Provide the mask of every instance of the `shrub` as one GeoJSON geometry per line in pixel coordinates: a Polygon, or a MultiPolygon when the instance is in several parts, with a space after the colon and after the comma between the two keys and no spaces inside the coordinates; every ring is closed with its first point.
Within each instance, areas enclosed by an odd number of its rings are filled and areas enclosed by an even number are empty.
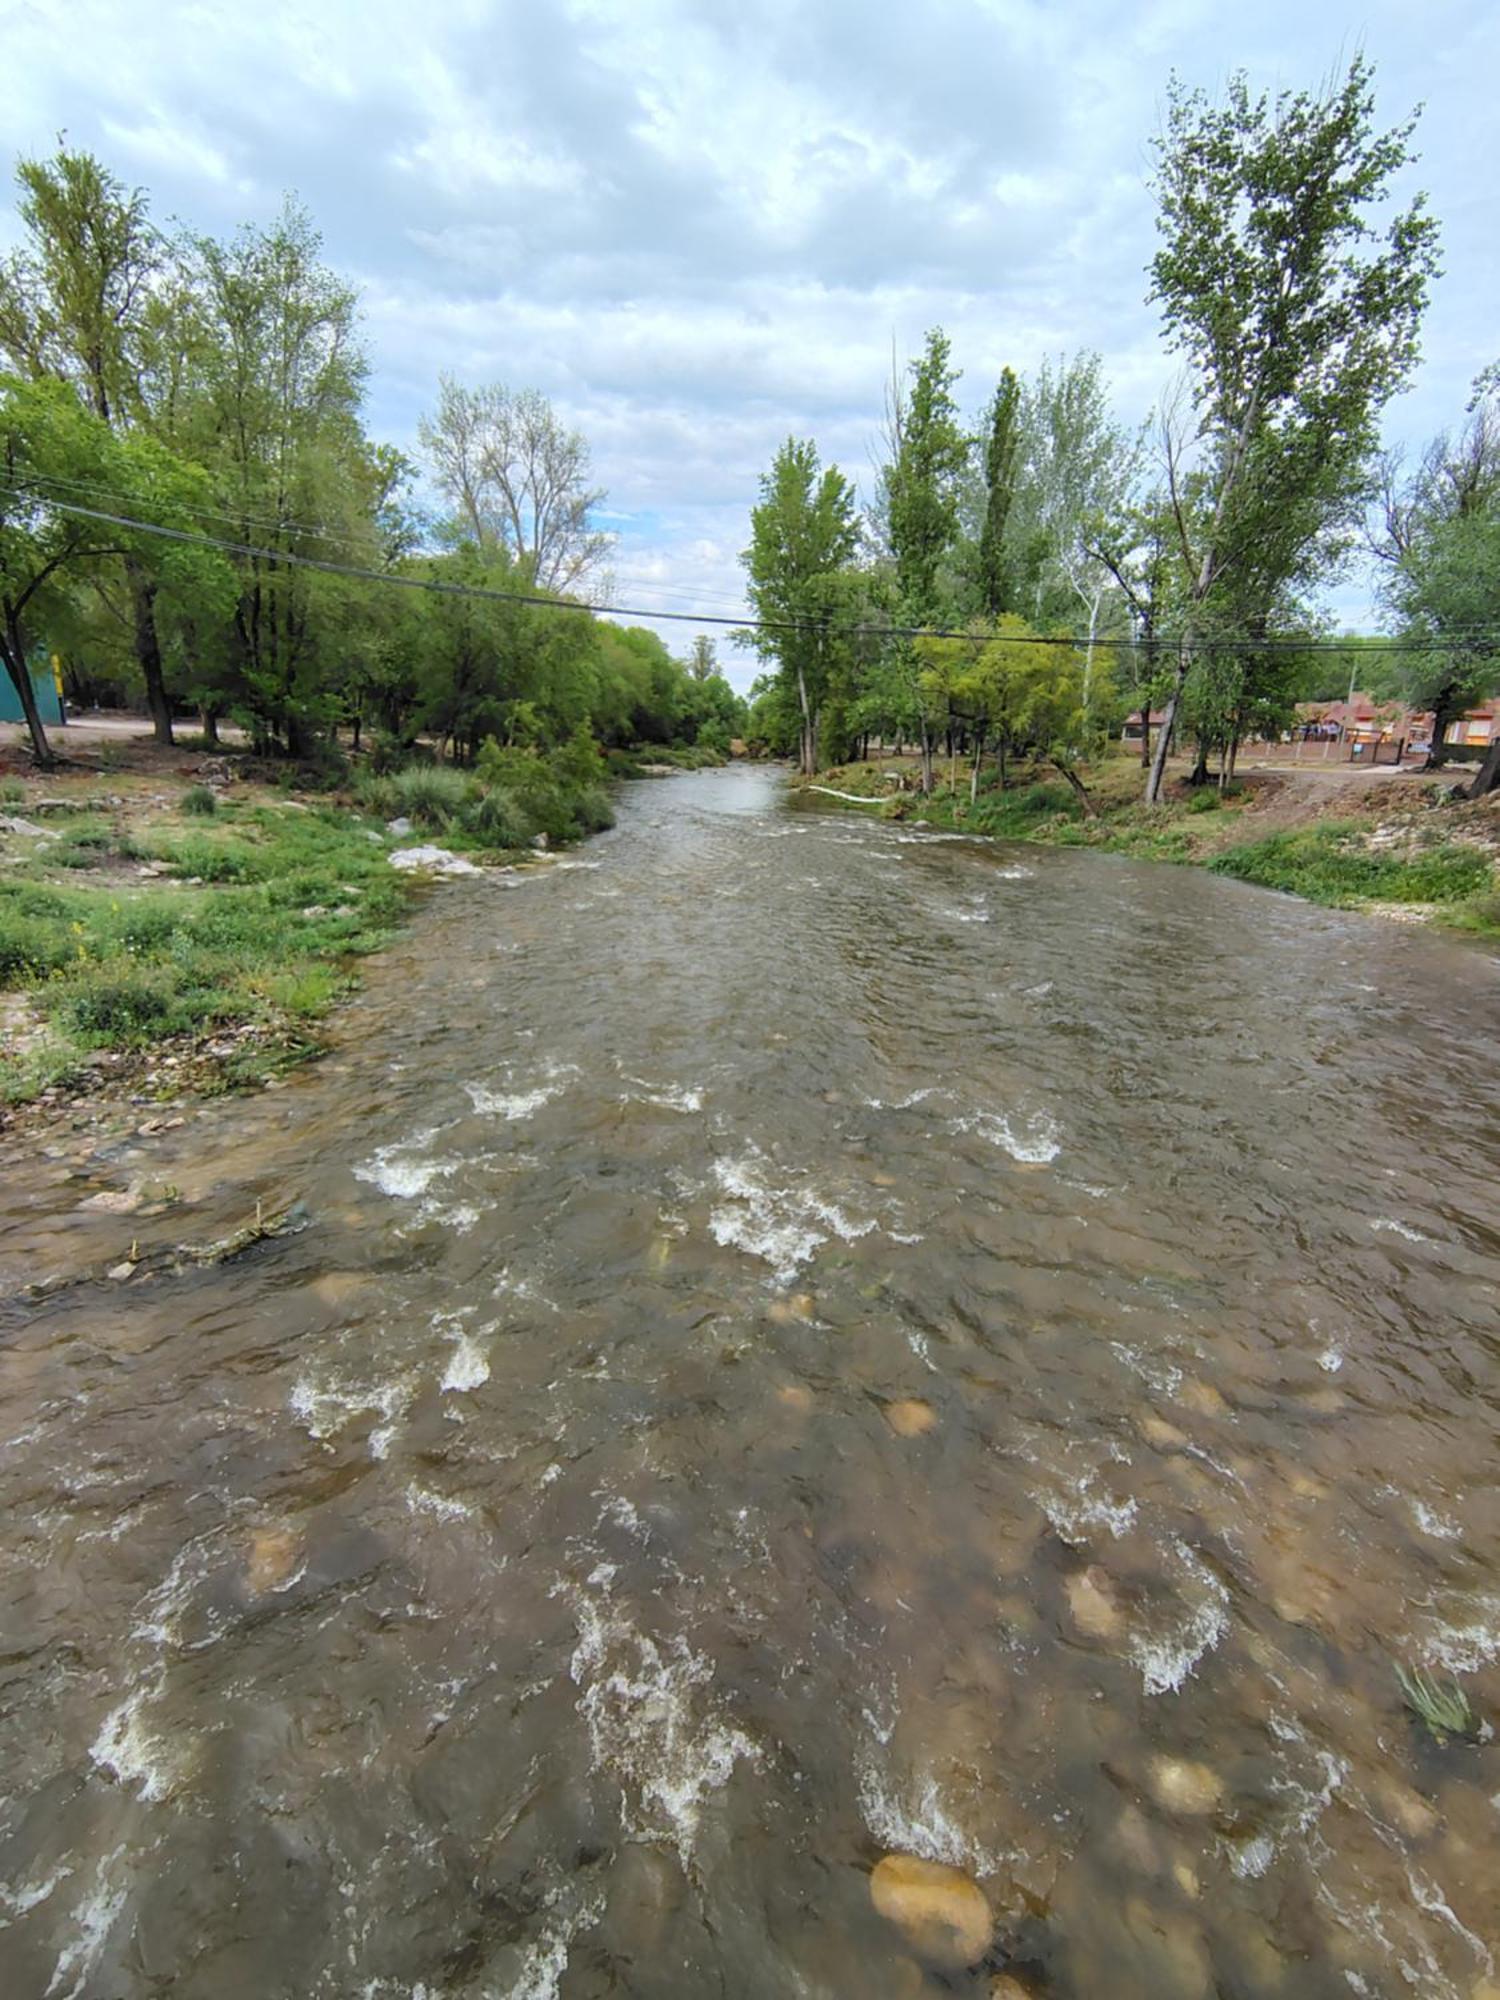
{"type": "Polygon", "coordinates": [[[405,748],[397,737],[385,732],[377,732],[372,738],[369,751],[368,768],[377,778],[393,775],[406,760],[405,748]]]}
{"type": "Polygon", "coordinates": [[[59,1009],[63,1021],[73,1031],[89,1039],[115,1044],[139,1043],[184,1024],[185,1013],[170,977],[159,971],[110,969],[83,974],[60,995],[59,1009]]]}
{"type": "Polygon", "coordinates": [[[582,833],[589,834],[606,830],[615,824],[615,813],[607,793],[600,787],[591,787],[578,794],[573,807],[574,814],[582,833]]]}
{"type": "Polygon", "coordinates": [[[216,794],[205,784],[199,783],[193,785],[185,792],[181,804],[184,813],[196,816],[211,816],[217,811],[218,801],[216,794]]]}
{"type": "Polygon", "coordinates": [[[533,831],[531,823],[511,793],[501,789],[492,789],[483,793],[466,808],[463,821],[469,831],[495,848],[523,848],[529,843],[533,831]]]}
{"type": "Polygon", "coordinates": [[[1190,813],[1201,814],[1217,810],[1220,805],[1219,795],[1215,789],[1205,786],[1197,789],[1191,798],[1187,808],[1190,813]]]}
{"type": "Polygon", "coordinates": [[[461,816],[471,794],[471,781],[464,773],[450,766],[412,765],[396,773],[390,780],[392,801],[397,813],[441,830],[461,816]]]}
{"type": "Polygon", "coordinates": [[[256,879],[263,871],[260,860],[254,850],[242,843],[215,840],[200,836],[189,836],[162,850],[161,858],[167,862],[174,874],[210,882],[240,882],[256,879]]]}

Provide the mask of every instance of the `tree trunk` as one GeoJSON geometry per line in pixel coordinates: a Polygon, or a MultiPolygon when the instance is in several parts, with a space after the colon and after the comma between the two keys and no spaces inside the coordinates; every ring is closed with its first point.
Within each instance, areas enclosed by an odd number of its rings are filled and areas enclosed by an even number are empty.
{"type": "Polygon", "coordinates": [[[984,732],[976,729],[969,790],[971,811],[977,803],[978,784],[984,748],[984,732]]]}
{"type": "Polygon", "coordinates": [[[1098,817],[1097,809],[1088,791],[1072,766],[1062,759],[1053,756],[1050,760],[1070,784],[1080,800],[1086,817],[1094,820],[1098,817]]]}
{"type": "Polygon", "coordinates": [[[154,612],[156,586],[149,581],[134,558],[126,557],[126,573],[133,604],[135,653],[145,686],[148,709],[152,720],[154,741],[169,747],[174,742],[171,709],[165,686],[159,641],[154,612]]]}
{"type": "Polygon", "coordinates": [[[1158,734],[1156,750],[1150,768],[1145,796],[1145,803],[1154,804],[1159,802],[1164,777],[1166,760],[1187,675],[1187,663],[1185,655],[1180,652],[1176,665],[1174,683],[1158,734]]]}
{"type": "Polygon", "coordinates": [[[816,774],[815,749],[815,735],[803,668],[799,664],[797,676],[798,693],[801,713],[800,758],[801,775],[809,779],[816,774]]]}
{"type": "Polygon", "coordinates": [[[36,762],[46,768],[53,768],[57,759],[46,735],[20,633],[13,628],[0,648],[3,652],[5,665],[21,703],[36,762]]]}
{"type": "Polygon", "coordinates": [[[1432,734],[1428,756],[1423,768],[1429,770],[1440,768],[1444,761],[1444,741],[1447,729],[1456,714],[1456,708],[1447,697],[1439,697],[1434,706],[1432,734]]]}
{"type": "Polygon", "coordinates": [[[1492,741],[1478,772],[1467,792],[1467,798],[1478,799],[1500,787],[1500,735],[1497,735],[1492,741]]]}
{"type": "Polygon", "coordinates": [[[1140,762],[1142,770],[1149,773],[1151,761],[1150,722],[1150,711],[1149,704],[1142,707],[1140,712],[1142,728],[1140,762]]]}
{"type": "Polygon", "coordinates": [[[933,745],[929,726],[925,718],[921,721],[921,789],[924,796],[930,796],[933,789],[933,745]]]}
{"type": "Polygon", "coordinates": [[[220,746],[217,712],[210,707],[203,707],[200,711],[202,733],[205,744],[209,747],[216,748],[220,746]]]}

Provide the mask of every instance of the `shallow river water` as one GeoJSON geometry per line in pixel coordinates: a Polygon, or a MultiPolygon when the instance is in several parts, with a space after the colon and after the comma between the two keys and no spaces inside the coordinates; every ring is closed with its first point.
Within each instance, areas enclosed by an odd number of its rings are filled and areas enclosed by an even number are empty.
{"type": "Polygon", "coordinates": [[[958,840],[787,807],[776,772],[736,768],[627,789],[617,831],[544,869],[440,884],[345,1015],[334,1054],[282,1088],[115,1147],[12,1148],[0,1215],[0,1988],[7,2000],[795,1996],[1027,1993],[1095,2000],[1495,1994],[1500,1746],[1435,1745],[1402,1710],[1392,1660],[1454,1670],[1500,1715],[1500,1067],[1500,965],[1480,951],[1175,869],[958,840]],[[995,1942],[973,1967],[933,1964],[871,1904],[870,1869],[889,1850],[956,1864],[986,1891],[995,1942]],[[255,1214],[298,1201],[307,1225],[222,1262],[167,1268],[166,1246],[223,1237],[255,1214]],[[104,1191],[178,1194],[131,1216],[82,1205],[104,1191]],[[65,1271],[85,1280],[28,1302],[21,1288],[65,1271]]]}

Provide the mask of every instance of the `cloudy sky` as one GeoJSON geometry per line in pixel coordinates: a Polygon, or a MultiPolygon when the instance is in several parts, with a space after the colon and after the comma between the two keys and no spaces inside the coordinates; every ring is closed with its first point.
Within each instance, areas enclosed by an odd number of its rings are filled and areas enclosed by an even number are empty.
{"type": "MultiPolygon", "coordinates": [[[[46,152],[61,130],[152,193],[156,215],[215,232],[270,218],[289,189],[313,210],[331,262],[360,283],[372,360],[371,431],[409,447],[440,372],[542,387],[590,440],[617,534],[616,601],[659,610],[740,611],[739,562],[757,477],[788,433],[809,434],[867,488],[892,347],[909,357],[933,323],[951,332],[968,405],[978,411],[1001,367],[1087,346],[1101,352],[1121,416],[1137,421],[1168,378],[1142,276],[1155,239],[1148,165],[1169,70],[1214,90],[1239,65],[1265,87],[1315,85],[1361,45],[1377,64],[1383,122],[1425,101],[1418,175],[1443,223],[1445,273],[1430,309],[1420,380],[1388,417],[1391,438],[1418,440],[1461,414],[1473,374],[1499,353],[1493,80],[1500,71],[1500,10],[1483,0],[1215,3],[1211,0],[620,0],[430,0],[428,5],[0,0],[9,148],[46,152]]],[[[1368,587],[1356,578],[1333,601],[1351,625],[1374,622],[1368,587]]],[[[747,683],[751,662],[731,655],[732,678],[747,683]]],[[[661,627],[677,650],[694,628],[661,627]]]]}

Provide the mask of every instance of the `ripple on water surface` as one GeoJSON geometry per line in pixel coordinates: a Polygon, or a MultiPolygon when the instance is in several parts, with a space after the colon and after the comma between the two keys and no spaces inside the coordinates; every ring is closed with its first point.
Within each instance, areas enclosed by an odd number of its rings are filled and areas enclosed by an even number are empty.
{"type": "Polygon", "coordinates": [[[88,1168],[189,1191],[166,1215],[77,1214],[73,1160],[17,1157],[1,1197],[16,1269],[76,1243],[88,1282],[10,1307],[0,1351],[0,1594],[7,1630],[0,1684],[0,1987],[62,2000],[251,2000],[271,1991],[390,2000],[869,1993],[1097,1994],[1140,2000],[1486,1997],[1494,1988],[1495,1745],[1434,1742],[1403,1711],[1392,1662],[1459,1674],[1483,1716],[1500,1710],[1500,1515],[1493,1498],[1500,1104],[1489,962],[1200,875],[780,810],[774,773],[741,768],[626,790],[617,834],[499,896],[469,879],[441,885],[369,978],[329,1063],[88,1168]],[[995,1940],[978,1964],[935,1963],[871,1899],[871,1868],[892,1849],[980,1884],[995,1940]],[[172,1246],[221,1240],[287,1193],[308,1203],[310,1227],[201,1266],[172,1246]]]}

